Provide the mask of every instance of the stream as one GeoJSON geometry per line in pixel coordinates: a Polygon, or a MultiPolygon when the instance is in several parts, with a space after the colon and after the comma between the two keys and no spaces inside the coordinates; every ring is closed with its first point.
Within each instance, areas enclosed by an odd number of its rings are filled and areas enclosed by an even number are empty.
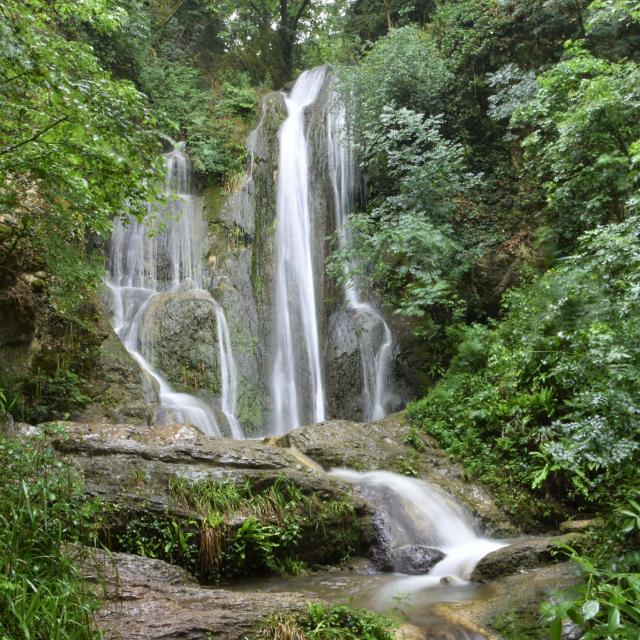
{"type": "Polygon", "coordinates": [[[380,520],[379,537],[387,543],[383,551],[387,565],[392,571],[378,571],[369,563],[356,563],[351,570],[321,572],[295,577],[278,577],[247,581],[232,588],[242,591],[295,592],[337,603],[347,603],[353,606],[394,614],[429,633],[429,638],[446,638],[450,640],[481,640],[483,636],[442,619],[433,609],[436,604],[446,602],[458,602],[482,598],[491,593],[491,587],[470,582],[469,577],[482,556],[509,544],[503,541],[489,539],[480,535],[469,512],[452,497],[427,482],[385,471],[363,473],[336,468],[331,473],[354,484],[355,488],[376,507],[380,520]],[[445,556],[423,574],[411,575],[402,571],[415,571],[415,566],[403,551],[408,549],[419,555],[421,550],[435,549],[445,556]]]}

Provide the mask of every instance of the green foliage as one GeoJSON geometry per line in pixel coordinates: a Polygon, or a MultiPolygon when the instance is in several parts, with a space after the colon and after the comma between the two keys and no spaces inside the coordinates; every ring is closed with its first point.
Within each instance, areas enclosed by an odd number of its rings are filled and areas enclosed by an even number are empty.
{"type": "Polygon", "coordinates": [[[605,227],[585,235],[579,246],[579,252],[526,288],[512,291],[506,298],[504,319],[491,329],[476,326],[469,329],[445,379],[408,411],[414,424],[423,426],[459,459],[464,459],[469,472],[501,489],[506,502],[516,510],[534,507],[542,517],[551,506],[526,502],[529,488],[538,499],[561,500],[573,506],[610,503],[629,484],[638,460],[640,336],[637,293],[640,282],[640,238],[636,216],[624,223],[605,227]],[[508,498],[509,487],[516,489],[515,499],[508,498]]]}
{"type": "Polygon", "coordinates": [[[635,62],[613,62],[593,56],[581,43],[568,43],[565,59],[538,77],[539,89],[534,98],[515,110],[511,125],[531,131],[522,143],[525,153],[525,170],[536,176],[543,185],[547,198],[547,210],[543,212],[561,242],[571,245],[582,232],[599,224],[622,220],[637,209],[640,175],[633,147],[640,138],[640,70],[635,62]]]}
{"type": "Polygon", "coordinates": [[[93,630],[92,617],[98,603],[83,584],[78,565],[79,558],[69,558],[70,542],[92,543],[96,505],[81,502],[81,480],[74,468],[57,459],[43,439],[31,439],[26,443],[0,436],[0,461],[3,471],[3,481],[0,486],[0,638],[16,640],[88,640],[100,636],[93,630]]]}
{"type": "Polygon", "coordinates": [[[584,579],[576,599],[575,595],[555,605],[547,604],[545,608],[551,622],[550,633],[552,640],[560,640],[563,621],[568,619],[579,625],[584,633],[584,640],[631,640],[637,638],[640,631],[640,554],[637,550],[640,539],[640,505],[635,491],[635,498],[629,498],[625,509],[619,510],[618,526],[608,530],[595,556],[581,554],[571,547],[565,549],[569,558],[579,565],[584,579]]]}
{"type": "Polygon", "coordinates": [[[248,75],[239,74],[232,83],[226,79],[215,93],[207,86],[202,72],[189,64],[172,60],[160,59],[147,62],[140,72],[139,82],[149,97],[153,109],[160,119],[159,126],[166,134],[186,140],[194,168],[199,173],[219,178],[232,174],[243,167],[245,156],[243,138],[247,128],[245,119],[253,115],[257,104],[256,92],[250,87],[248,75]]]}
{"type": "Polygon", "coordinates": [[[391,640],[396,637],[395,634],[398,624],[388,617],[365,610],[357,609],[342,605],[327,606],[323,604],[309,602],[305,612],[295,615],[288,614],[273,617],[260,631],[256,636],[261,640],[391,640]]]}
{"type": "Polygon", "coordinates": [[[377,127],[384,110],[395,107],[404,107],[413,111],[435,115],[445,107],[444,90],[450,77],[446,64],[424,32],[413,25],[391,30],[388,35],[376,42],[367,52],[359,66],[340,69],[342,92],[350,107],[349,111],[356,141],[360,142],[370,127],[377,127]]]}
{"type": "Polygon", "coordinates": [[[0,32],[0,106],[3,116],[0,126],[0,205],[2,246],[0,250],[0,269],[4,277],[22,265],[41,264],[52,272],[58,281],[53,289],[78,297],[78,279],[86,283],[87,275],[82,260],[87,234],[104,237],[109,233],[112,218],[120,212],[125,201],[133,212],[143,212],[143,201],[148,197],[152,166],[147,159],[158,151],[152,120],[145,109],[143,97],[130,82],[116,81],[100,67],[92,50],[87,45],[62,35],[68,23],[89,21],[102,32],[117,31],[120,14],[106,3],[85,1],[71,3],[61,0],[51,3],[9,0],[3,4],[0,32]]]}
{"type": "Polygon", "coordinates": [[[145,514],[132,515],[125,510],[116,508],[112,511],[116,516],[120,511],[125,523],[123,529],[116,534],[115,538],[112,542],[118,550],[147,557],[160,559],[173,564],[177,564],[196,574],[199,568],[198,559],[198,548],[196,538],[197,524],[194,519],[177,519],[169,516],[145,514]]]}
{"type": "MultiPolygon", "coordinates": [[[[410,316],[424,316],[425,310],[440,311],[455,316],[462,304],[455,291],[455,285],[464,269],[464,254],[460,245],[454,238],[454,220],[465,197],[476,185],[478,177],[465,171],[462,147],[443,138],[440,132],[441,119],[433,117],[429,118],[405,108],[383,107],[377,123],[371,123],[360,146],[362,156],[372,176],[383,176],[394,187],[387,190],[392,194],[373,199],[369,210],[352,216],[353,244],[343,258],[352,260],[363,269],[362,275],[377,284],[398,313],[410,316]]],[[[383,190],[382,180],[378,180],[378,189],[383,190]]]]}

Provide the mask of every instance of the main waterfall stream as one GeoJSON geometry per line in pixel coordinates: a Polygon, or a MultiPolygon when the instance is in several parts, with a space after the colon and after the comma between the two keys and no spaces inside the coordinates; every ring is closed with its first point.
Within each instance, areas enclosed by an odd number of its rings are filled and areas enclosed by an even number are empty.
{"type": "Polygon", "coordinates": [[[165,202],[149,206],[149,215],[144,224],[133,219],[115,221],[110,246],[109,273],[106,283],[111,294],[113,307],[112,320],[116,332],[129,352],[140,366],[154,388],[162,410],[156,417],[156,422],[174,421],[191,423],[210,436],[222,436],[222,431],[213,406],[192,394],[177,392],[143,353],[141,332],[145,315],[153,299],[165,292],[187,292],[194,298],[205,300],[213,306],[215,311],[221,389],[220,410],[225,420],[225,431],[234,438],[243,438],[243,433],[236,417],[237,389],[237,375],[227,321],[222,308],[203,287],[203,240],[205,232],[201,202],[191,192],[189,160],[181,144],[166,155],[165,202]]]}
{"type": "Polygon", "coordinates": [[[271,386],[273,405],[273,420],[276,433],[283,433],[302,424],[320,422],[325,419],[325,394],[320,359],[320,350],[313,265],[313,231],[309,203],[309,155],[304,124],[305,108],[315,102],[325,80],[325,67],[320,67],[301,74],[286,101],[288,115],[279,132],[280,146],[277,195],[276,266],[274,321],[274,358],[271,386]]]}

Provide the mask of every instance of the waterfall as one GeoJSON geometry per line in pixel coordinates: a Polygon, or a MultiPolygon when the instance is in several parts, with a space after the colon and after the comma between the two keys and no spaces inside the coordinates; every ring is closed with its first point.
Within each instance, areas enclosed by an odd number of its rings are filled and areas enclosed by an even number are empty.
{"type": "Polygon", "coordinates": [[[128,221],[115,220],[110,246],[109,271],[106,282],[113,301],[112,323],[116,332],[129,352],[156,387],[158,400],[162,410],[159,420],[191,423],[207,435],[221,437],[221,430],[213,407],[191,394],[176,392],[141,352],[141,332],[143,319],[151,301],[157,296],[167,292],[187,291],[194,297],[209,301],[215,309],[219,365],[222,391],[220,405],[232,437],[243,438],[242,430],[235,415],[237,400],[237,373],[232,351],[228,327],[223,310],[207,291],[203,290],[202,260],[204,249],[205,228],[200,200],[192,194],[190,182],[191,171],[189,161],[182,145],[177,145],[173,151],[165,155],[166,168],[164,201],[149,206],[148,216],[143,224],[132,217],[128,221]]]}
{"type": "MultiPolygon", "coordinates": [[[[363,391],[362,395],[364,420],[369,422],[383,418],[388,412],[387,404],[389,368],[393,350],[393,341],[391,331],[382,316],[373,305],[362,300],[352,276],[353,263],[346,263],[345,268],[346,274],[345,295],[347,306],[353,311],[358,327],[358,341],[361,358],[361,365],[363,381],[363,391]]],[[[356,160],[353,146],[347,137],[345,110],[334,91],[332,91],[327,114],[326,125],[329,169],[334,201],[335,223],[340,251],[346,253],[351,245],[351,234],[347,221],[349,214],[354,211],[357,197],[358,183],[356,160]]]]}
{"type": "Polygon", "coordinates": [[[344,469],[335,469],[332,473],[357,485],[365,497],[372,502],[383,515],[390,538],[391,545],[395,548],[411,545],[435,547],[446,555],[425,575],[411,576],[393,584],[395,591],[406,592],[416,591],[428,586],[439,584],[441,580],[468,581],[473,570],[482,557],[507,544],[503,542],[487,539],[477,535],[471,514],[453,498],[427,482],[385,471],[378,471],[362,473],[344,469]]]}
{"type": "Polygon", "coordinates": [[[271,379],[271,391],[273,406],[273,423],[276,433],[282,433],[305,422],[319,422],[325,419],[325,398],[320,360],[320,352],[313,265],[313,237],[309,203],[309,157],[304,125],[304,109],[316,100],[325,78],[326,69],[322,67],[303,73],[296,82],[289,96],[285,98],[288,115],[279,132],[279,169],[278,174],[274,326],[273,333],[274,355],[271,379]]]}

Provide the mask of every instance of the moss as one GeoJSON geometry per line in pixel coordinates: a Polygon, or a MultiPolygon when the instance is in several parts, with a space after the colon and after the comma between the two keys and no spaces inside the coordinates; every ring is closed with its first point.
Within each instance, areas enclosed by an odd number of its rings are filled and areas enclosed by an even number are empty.
{"type": "Polygon", "coordinates": [[[208,224],[218,224],[220,221],[220,215],[224,199],[224,194],[223,185],[219,183],[215,183],[205,188],[202,194],[203,204],[203,214],[205,219],[208,224]]]}
{"type": "Polygon", "coordinates": [[[240,387],[238,395],[237,416],[241,424],[257,427],[262,426],[263,420],[263,405],[262,394],[252,385],[242,379],[240,383],[240,387]]]}
{"type": "Polygon", "coordinates": [[[535,610],[518,610],[512,608],[499,612],[490,623],[489,626],[501,636],[510,640],[537,640],[548,637],[548,625],[540,615],[535,610]]]}

